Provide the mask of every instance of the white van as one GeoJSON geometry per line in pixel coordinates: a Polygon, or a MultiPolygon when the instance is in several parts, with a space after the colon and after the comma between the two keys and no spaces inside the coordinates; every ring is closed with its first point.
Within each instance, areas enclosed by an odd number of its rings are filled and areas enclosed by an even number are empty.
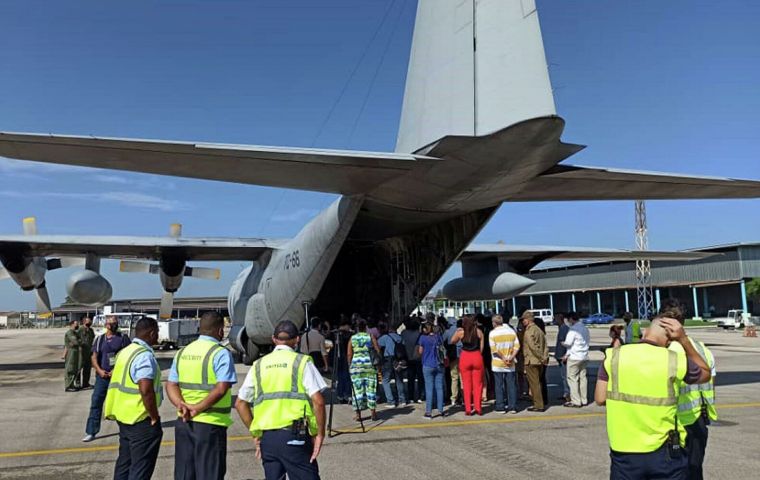
{"type": "Polygon", "coordinates": [[[541,318],[546,326],[553,324],[554,320],[553,311],[550,309],[533,309],[528,311],[532,312],[535,319],[541,318]]]}
{"type": "Polygon", "coordinates": [[[141,319],[146,317],[156,319],[156,316],[141,313],[129,312],[118,312],[120,313],[99,314],[94,317],[92,326],[97,336],[105,332],[105,322],[107,317],[116,317],[118,321],[120,332],[125,335],[129,336],[130,340],[134,336],[133,329],[135,323],[141,319]]]}

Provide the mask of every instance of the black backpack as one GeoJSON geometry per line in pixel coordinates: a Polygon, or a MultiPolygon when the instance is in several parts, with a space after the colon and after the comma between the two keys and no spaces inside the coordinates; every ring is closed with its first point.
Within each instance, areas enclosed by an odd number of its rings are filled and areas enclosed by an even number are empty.
{"type": "Polygon", "coordinates": [[[408,360],[406,349],[402,339],[401,338],[397,341],[393,336],[389,334],[390,339],[394,342],[394,359],[393,363],[394,369],[399,370],[406,368],[408,360]]]}

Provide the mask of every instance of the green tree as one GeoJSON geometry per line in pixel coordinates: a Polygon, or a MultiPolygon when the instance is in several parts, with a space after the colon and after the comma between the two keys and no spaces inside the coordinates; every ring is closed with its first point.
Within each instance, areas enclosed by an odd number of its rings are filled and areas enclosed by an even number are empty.
{"type": "Polygon", "coordinates": [[[746,283],[746,292],[749,297],[755,297],[760,298],[760,278],[755,278],[750,281],[746,283]]]}

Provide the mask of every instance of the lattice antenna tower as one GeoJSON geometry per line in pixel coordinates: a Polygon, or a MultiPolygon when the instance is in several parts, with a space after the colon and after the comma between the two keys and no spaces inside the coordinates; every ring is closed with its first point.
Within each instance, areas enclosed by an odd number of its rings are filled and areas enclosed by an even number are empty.
{"type": "MultiPolygon", "coordinates": [[[[653,291],[651,280],[651,264],[649,259],[641,259],[636,261],[636,279],[637,293],[638,315],[639,319],[647,319],[654,311],[653,291]]],[[[648,250],[648,238],[646,208],[644,201],[639,200],[635,202],[635,233],[636,249],[640,251],[644,251],[648,250]]]]}

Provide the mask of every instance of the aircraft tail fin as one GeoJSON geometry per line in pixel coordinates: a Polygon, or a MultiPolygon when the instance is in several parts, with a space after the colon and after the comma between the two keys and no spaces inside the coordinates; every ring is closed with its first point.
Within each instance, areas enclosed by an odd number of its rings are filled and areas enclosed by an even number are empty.
{"type": "Polygon", "coordinates": [[[535,0],[419,0],[400,125],[396,148],[397,152],[413,152],[447,135],[485,135],[527,119],[556,114],[543,45],[535,0]]]}

